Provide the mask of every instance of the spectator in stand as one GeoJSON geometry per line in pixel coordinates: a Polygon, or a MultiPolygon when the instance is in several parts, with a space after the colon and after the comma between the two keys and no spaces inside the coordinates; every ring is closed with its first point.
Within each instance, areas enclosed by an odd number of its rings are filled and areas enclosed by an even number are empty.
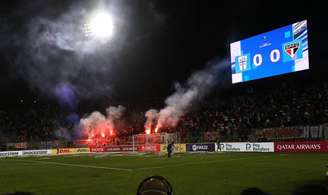
{"type": "MultiPolygon", "coordinates": [[[[247,95],[238,96],[230,95],[216,96],[205,101],[199,106],[182,117],[177,127],[170,131],[178,130],[185,139],[195,139],[185,141],[195,141],[206,132],[217,131],[220,137],[229,139],[236,138],[241,138],[246,139],[251,129],[255,129],[304,125],[319,125],[328,122],[328,83],[301,88],[284,86],[280,89],[259,91],[249,90],[247,95]]],[[[65,115],[58,109],[50,108],[50,106],[45,106],[41,108],[34,108],[19,114],[15,111],[0,111],[0,130],[4,136],[13,142],[18,142],[44,140],[52,140],[56,139],[54,132],[59,126],[63,126],[68,129],[72,129],[72,126],[63,122],[65,115]]],[[[119,136],[127,136],[133,133],[143,132],[144,119],[144,113],[135,109],[131,115],[123,119],[122,129],[127,129],[127,131],[120,132],[119,136]]]]}

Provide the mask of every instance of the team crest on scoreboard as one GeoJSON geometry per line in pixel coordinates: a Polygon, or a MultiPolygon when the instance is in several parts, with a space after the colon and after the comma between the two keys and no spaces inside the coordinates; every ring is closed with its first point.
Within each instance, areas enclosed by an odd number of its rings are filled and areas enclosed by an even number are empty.
{"type": "Polygon", "coordinates": [[[289,43],[284,45],[284,49],[287,54],[291,57],[294,58],[294,57],[296,53],[300,47],[300,42],[292,42],[294,43],[289,43]]]}
{"type": "Polygon", "coordinates": [[[239,69],[242,71],[246,70],[246,69],[248,66],[247,60],[248,60],[247,56],[239,56],[238,59],[239,69]]]}
{"type": "Polygon", "coordinates": [[[250,61],[250,55],[243,55],[241,56],[237,56],[236,59],[236,66],[237,64],[236,68],[237,72],[242,72],[248,70],[250,70],[251,66],[250,61]]]}
{"type": "Polygon", "coordinates": [[[302,46],[301,41],[297,40],[298,41],[294,41],[283,44],[284,57],[284,61],[289,61],[298,59],[302,58],[302,46]]]}

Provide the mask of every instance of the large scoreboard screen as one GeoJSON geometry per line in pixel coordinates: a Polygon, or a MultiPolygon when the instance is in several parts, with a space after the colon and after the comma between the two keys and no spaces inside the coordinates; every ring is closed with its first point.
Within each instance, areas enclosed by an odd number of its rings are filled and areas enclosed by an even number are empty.
{"type": "Polygon", "coordinates": [[[283,27],[236,42],[230,44],[231,58],[232,83],[237,83],[283,74],[309,69],[308,44],[307,21],[304,20],[287,26],[283,27]]]}

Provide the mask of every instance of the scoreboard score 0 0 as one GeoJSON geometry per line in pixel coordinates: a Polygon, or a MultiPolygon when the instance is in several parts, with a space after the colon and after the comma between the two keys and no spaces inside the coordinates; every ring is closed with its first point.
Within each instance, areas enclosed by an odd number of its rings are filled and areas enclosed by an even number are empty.
{"type": "Polygon", "coordinates": [[[307,21],[305,20],[278,29],[255,36],[250,38],[235,42],[230,44],[231,56],[232,83],[237,83],[273,76],[293,72],[309,69],[308,46],[307,21]]]}

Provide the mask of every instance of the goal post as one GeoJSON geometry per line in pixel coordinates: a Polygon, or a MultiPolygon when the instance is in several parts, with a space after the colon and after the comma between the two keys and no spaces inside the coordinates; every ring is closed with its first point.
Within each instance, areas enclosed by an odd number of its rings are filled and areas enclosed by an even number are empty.
{"type": "Polygon", "coordinates": [[[140,146],[149,147],[154,146],[157,144],[167,144],[172,142],[172,141],[176,143],[180,143],[180,138],[178,132],[172,133],[168,133],[164,132],[162,133],[144,134],[137,134],[132,136],[132,145],[134,149],[140,146]]]}

